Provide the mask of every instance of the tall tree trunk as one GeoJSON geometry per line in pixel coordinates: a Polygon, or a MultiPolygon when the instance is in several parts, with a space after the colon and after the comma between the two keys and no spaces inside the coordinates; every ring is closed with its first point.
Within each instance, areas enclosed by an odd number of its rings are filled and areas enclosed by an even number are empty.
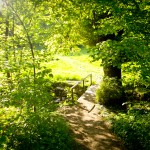
{"type": "MultiPolygon", "coordinates": [[[[8,46],[7,42],[9,34],[9,18],[7,14],[6,21],[5,26],[6,24],[5,33],[5,47],[6,45],[5,50],[5,57],[7,62],[9,62],[8,50],[8,46]]],[[[7,79],[9,80],[11,76],[9,71],[7,69],[7,79]]]]}
{"type": "MultiPolygon", "coordinates": [[[[34,53],[33,44],[31,40],[31,37],[30,37],[28,29],[27,29],[25,24],[17,12],[13,7],[12,5],[9,5],[13,11],[14,12],[14,16],[15,14],[16,16],[19,20],[25,32],[26,36],[26,38],[27,38],[31,53],[32,57],[33,65],[33,71],[34,79],[34,83],[35,85],[36,75],[36,71],[35,62],[35,58],[34,53]]],[[[6,3],[7,5],[9,4],[7,3],[6,3]]]]}
{"type": "Polygon", "coordinates": [[[119,68],[115,66],[115,67],[111,65],[109,66],[103,66],[104,73],[104,77],[105,76],[111,77],[109,78],[116,77],[117,79],[121,79],[121,68],[119,68]]]}
{"type": "Polygon", "coordinates": [[[113,78],[114,77],[117,79],[118,83],[118,84],[122,86],[121,75],[121,66],[119,69],[116,65],[115,67],[112,65],[108,66],[103,66],[104,76],[105,77],[113,78]]]}
{"type": "Polygon", "coordinates": [[[16,54],[15,47],[14,38],[15,34],[14,36],[15,26],[15,17],[13,13],[13,21],[12,30],[13,42],[13,50],[14,58],[14,62],[16,62],[16,54]]]}
{"type": "MultiPolygon", "coordinates": [[[[35,58],[33,44],[31,38],[29,34],[29,32],[24,21],[24,20],[21,19],[21,15],[20,17],[19,15],[15,9],[14,9],[13,5],[9,5],[7,1],[6,0],[6,5],[10,7],[12,10],[15,16],[17,17],[21,24],[25,32],[26,36],[29,46],[31,53],[33,65],[33,73],[34,83],[34,87],[36,83],[36,73],[35,58]]],[[[36,112],[36,107],[34,103],[33,108],[34,112],[36,112]]],[[[34,88],[34,93],[35,91],[35,87],[34,88]]],[[[31,23],[32,18],[30,21],[31,23]]]]}

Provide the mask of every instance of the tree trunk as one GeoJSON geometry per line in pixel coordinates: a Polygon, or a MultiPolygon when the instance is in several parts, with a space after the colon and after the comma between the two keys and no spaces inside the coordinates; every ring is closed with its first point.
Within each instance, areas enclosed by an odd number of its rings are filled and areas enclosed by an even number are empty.
{"type": "Polygon", "coordinates": [[[117,80],[119,85],[122,86],[121,75],[121,68],[118,68],[116,65],[115,67],[111,65],[109,66],[103,66],[104,76],[105,77],[113,78],[114,76],[117,80]]]}
{"type": "MultiPolygon", "coordinates": [[[[9,62],[8,50],[8,46],[7,42],[9,34],[9,23],[8,19],[9,21],[8,17],[9,18],[7,14],[6,21],[5,26],[6,24],[5,31],[5,47],[6,45],[5,51],[6,55],[5,56],[7,62],[9,62]]],[[[9,71],[7,69],[7,79],[9,80],[11,76],[9,71]]]]}
{"type": "Polygon", "coordinates": [[[117,79],[121,79],[121,68],[119,68],[115,66],[115,67],[111,65],[109,66],[103,66],[104,73],[104,77],[105,76],[111,77],[109,78],[116,77],[117,79]]]}

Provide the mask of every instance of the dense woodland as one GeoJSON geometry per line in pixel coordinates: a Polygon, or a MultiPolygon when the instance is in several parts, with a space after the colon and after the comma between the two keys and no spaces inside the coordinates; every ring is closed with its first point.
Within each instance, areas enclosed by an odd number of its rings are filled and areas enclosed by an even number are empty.
{"type": "MultiPolygon", "coordinates": [[[[13,149],[17,150],[28,149],[42,150],[43,149],[59,149],[70,150],[70,145],[74,145],[73,138],[70,133],[66,121],[56,111],[59,105],[53,102],[56,96],[55,90],[58,80],[53,73],[53,69],[45,64],[54,61],[56,55],[71,55],[84,49],[91,57],[93,61],[101,61],[100,65],[102,66],[104,71],[103,80],[97,92],[97,100],[101,104],[118,112],[109,118],[112,122],[112,129],[115,134],[123,140],[128,149],[136,149],[146,150],[150,149],[150,103],[150,31],[150,4],[149,0],[59,0],[0,0],[0,149],[13,149]]],[[[62,74],[60,73],[60,79],[62,74]]]]}

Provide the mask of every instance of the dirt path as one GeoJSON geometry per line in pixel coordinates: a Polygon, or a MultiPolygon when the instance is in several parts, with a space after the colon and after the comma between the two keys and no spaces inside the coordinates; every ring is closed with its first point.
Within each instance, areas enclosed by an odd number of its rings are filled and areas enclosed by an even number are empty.
{"type": "Polygon", "coordinates": [[[70,125],[76,140],[83,147],[80,149],[87,150],[124,150],[124,149],[121,143],[110,131],[106,123],[101,115],[99,115],[100,110],[99,105],[94,103],[95,99],[95,92],[98,86],[97,85],[93,85],[79,98],[78,103],[78,104],[72,107],[65,107],[62,112],[65,117],[68,121],[70,125]]]}

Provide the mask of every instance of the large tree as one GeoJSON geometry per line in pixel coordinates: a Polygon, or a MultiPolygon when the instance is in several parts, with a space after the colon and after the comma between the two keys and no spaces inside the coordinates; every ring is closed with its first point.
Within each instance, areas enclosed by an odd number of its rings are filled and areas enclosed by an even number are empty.
{"type": "Polygon", "coordinates": [[[150,14],[149,8],[150,8],[148,1],[130,0],[121,1],[97,0],[90,1],[86,0],[82,4],[85,8],[82,17],[80,26],[82,27],[81,34],[92,48],[91,51],[91,56],[96,60],[101,58],[104,68],[104,72],[106,76],[112,77],[116,77],[121,80],[121,65],[126,62],[138,62],[142,63],[142,60],[147,61],[149,52],[149,40],[150,24],[149,20],[150,14]]]}

